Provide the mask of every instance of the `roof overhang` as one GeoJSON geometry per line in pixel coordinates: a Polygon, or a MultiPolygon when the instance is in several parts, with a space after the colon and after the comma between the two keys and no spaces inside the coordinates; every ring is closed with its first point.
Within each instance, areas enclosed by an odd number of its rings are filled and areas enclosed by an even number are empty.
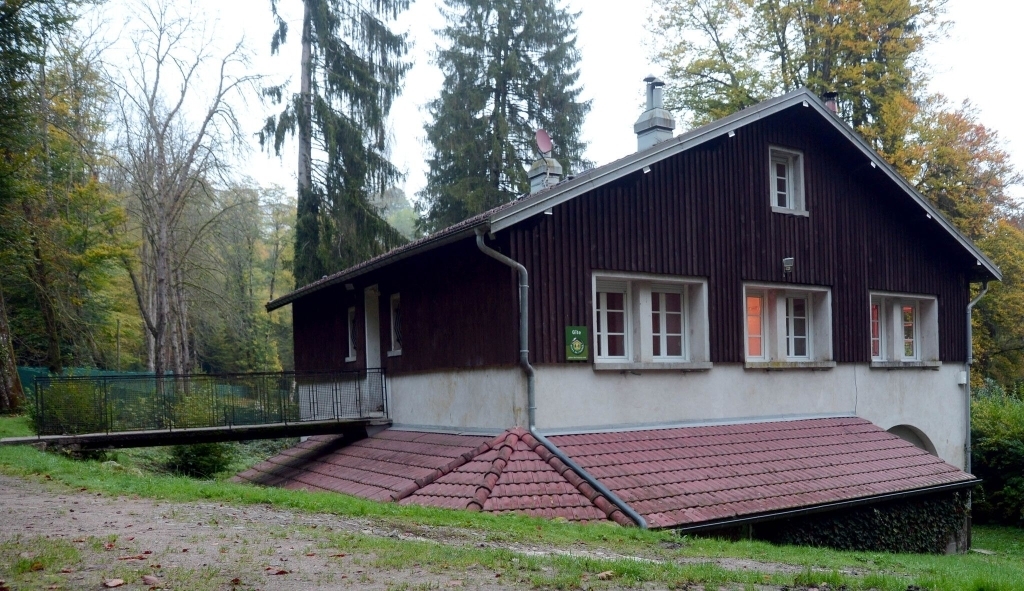
{"type": "Polygon", "coordinates": [[[887,162],[857,133],[827,108],[821,100],[807,89],[803,88],[758,104],[658,144],[652,147],[591,170],[548,189],[475,217],[425,238],[400,247],[378,257],[302,287],[266,304],[267,311],[272,311],[320,289],[352,280],[393,263],[473,235],[479,226],[494,234],[602,186],[642,170],[672,156],[735,132],[740,128],[797,106],[812,110],[844,137],[866,158],[865,162],[880,171],[911,199],[935,223],[973,257],[982,272],[974,276],[978,281],[1002,280],[1001,271],[971,240],[964,235],[924,196],[920,193],[887,162]]]}
{"type": "Polygon", "coordinates": [[[456,231],[450,232],[442,232],[421,240],[413,242],[393,250],[385,254],[315,282],[306,285],[266,304],[266,308],[268,312],[278,309],[304,296],[327,287],[351,281],[373,271],[433,249],[474,235],[477,227],[486,226],[486,220],[480,220],[474,223],[465,225],[456,231]]]}

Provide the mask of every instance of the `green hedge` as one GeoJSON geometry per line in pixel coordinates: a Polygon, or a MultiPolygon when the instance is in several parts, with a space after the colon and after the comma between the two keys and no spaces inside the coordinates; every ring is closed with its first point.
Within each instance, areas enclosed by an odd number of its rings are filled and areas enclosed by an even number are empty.
{"type": "Polygon", "coordinates": [[[996,523],[1015,526],[1024,526],[1024,401],[1019,397],[1019,392],[1007,393],[994,384],[987,384],[972,401],[972,472],[983,480],[982,487],[975,496],[973,510],[975,518],[979,523],[996,523]]]}
{"type": "Polygon", "coordinates": [[[178,474],[200,478],[209,478],[226,469],[232,460],[233,454],[233,448],[226,443],[200,443],[202,444],[179,445],[173,446],[168,464],[169,469],[178,474]]]}
{"type": "Polygon", "coordinates": [[[826,547],[841,550],[874,551],[908,553],[945,553],[950,541],[960,534],[968,513],[968,493],[961,491],[909,497],[891,501],[756,525],[753,532],[755,537],[780,544],[826,547]]]}

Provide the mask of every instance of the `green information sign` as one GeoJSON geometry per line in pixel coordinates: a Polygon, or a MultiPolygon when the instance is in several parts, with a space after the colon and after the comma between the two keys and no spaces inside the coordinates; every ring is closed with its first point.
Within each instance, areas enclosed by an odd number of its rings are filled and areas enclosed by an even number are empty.
{"type": "Polygon", "coordinates": [[[588,330],[586,326],[567,326],[565,330],[566,356],[566,361],[588,361],[589,351],[589,345],[588,330]]]}

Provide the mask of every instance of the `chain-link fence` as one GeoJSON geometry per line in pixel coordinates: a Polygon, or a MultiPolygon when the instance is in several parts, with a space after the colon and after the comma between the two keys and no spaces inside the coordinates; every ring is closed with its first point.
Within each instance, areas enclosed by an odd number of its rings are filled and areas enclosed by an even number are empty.
{"type": "Polygon", "coordinates": [[[354,372],[306,373],[295,372],[206,375],[167,375],[161,378],[151,375],[132,375],[60,377],[36,376],[34,384],[33,418],[38,435],[53,435],[274,424],[287,422],[382,418],[388,417],[385,380],[382,369],[354,372]]]}

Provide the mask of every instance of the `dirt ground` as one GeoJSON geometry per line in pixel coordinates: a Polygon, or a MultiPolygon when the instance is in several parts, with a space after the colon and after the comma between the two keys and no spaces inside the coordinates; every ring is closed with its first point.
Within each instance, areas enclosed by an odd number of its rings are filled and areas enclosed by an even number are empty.
{"type": "MultiPolygon", "coordinates": [[[[421,568],[381,569],[372,566],[376,558],[371,552],[335,547],[337,532],[350,532],[370,536],[424,540],[455,546],[489,546],[482,536],[470,530],[427,528],[403,532],[372,520],[344,518],[332,515],[302,513],[261,506],[229,506],[213,503],[173,503],[134,498],[113,497],[84,492],[69,493],[47,483],[0,476],[0,544],[12,542],[25,549],[18,557],[33,560],[33,551],[42,552],[39,540],[64,540],[79,550],[83,559],[78,564],[49,568],[43,577],[33,577],[31,587],[46,589],[102,589],[105,581],[120,579],[125,582],[121,589],[258,589],[292,590],[350,588],[392,590],[440,589],[506,589],[529,588],[528,583],[503,580],[500,574],[480,566],[452,573],[421,568]],[[143,583],[143,576],[157,577],[143,583]]],[[[800,567],[722,558],[713,562],[730,570],[757,570],[761,572],[800,572],[800,567]]],[[[550,547],[523,545],[510,548],[524,555],[578,553],[550,547]]],[[[19,581],[10,577],[0,588],[18,589],[19,581]]],[[[612,557],[595,552],[594,557],[612,557]]]]}

